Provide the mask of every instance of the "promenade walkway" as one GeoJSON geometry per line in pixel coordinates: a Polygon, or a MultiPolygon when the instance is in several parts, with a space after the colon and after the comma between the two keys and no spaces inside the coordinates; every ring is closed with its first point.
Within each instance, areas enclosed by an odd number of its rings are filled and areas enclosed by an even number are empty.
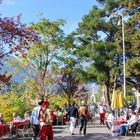
{"type": "MultiPolygon", "coordinates": [[[[54,140],[140,140],[140,133],[135,137],[131,135],[129,136],[120,136],[114,137],[110,136],[108,131],[105,126],[95,125],[93,127],[89,126],[87,129],[87,135],[85,136],[80,136],[78,132],[79,132],[79,128],[77,127],[75,130],[75,134],[71,136],[68,131],[68,128],[65,126],[55,126],[54,129],[54,140]]],[[[6,139],[2,139],[5,140],[32,140],[32,138],[30,137],[26,137],[24,138],[20,138],[6,139]]],[[[36,140],[40,140],[39,138],[36,140]]]]}
{"type": "Polygon", "coordinates": [[[54,136],[54,140],[140,140],[140,133],[135,137],[131,135],[129,136],[120,136],[114,137],[110,136],[109,132],[105,126],[95,125],[91,127],[90,125],[87,129],[87,135],[85,136],[80,136],[79,133],[79,128],[76,128],[75,130],[75,134],[71,136],[68,132],[68,129],[66,127],[62,126],[54,129],[55,134],[54,136]]]}
{"type": "MultiPolygon", "coordinates": [[[[109,132],[106,127],[107,126],[101,125],[99,125],[99,119],[97,116],[95,125],[88,124],[87,129],[87,135],[83,136],[80,136],[79,133],[79,127],[75,128],[74,135],[70,135],[68,126],[63,125],[55,126],[53,127],[54,135],[54,140],[140,140],[140,132],[138,133],[136,137],[132,136],[133,135],[125,136],[120,136],[114,137],[110,136],[109,132]]],[[[26,137],[22,138],[12,138],[6,139],[8,138],[2,139],[0,139],[1,140],[32,140],[32,138],[30,137],[26,137]]],[[[39,140],[39,139],[40,138],[36,139],[39,140]]]]}

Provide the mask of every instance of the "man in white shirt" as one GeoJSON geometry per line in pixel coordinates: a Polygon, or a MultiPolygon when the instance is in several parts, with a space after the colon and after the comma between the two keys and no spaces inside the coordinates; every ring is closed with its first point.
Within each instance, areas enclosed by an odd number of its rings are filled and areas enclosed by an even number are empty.
{"type": "Polygon", "coordinates": [[[38,106],[37,106],[32,110],[32,114],[30,120],[31,123],[33,128],[34,134],[33,136],[33,140],[36,140],[39,132],[39,119],[38,121],[39,112],[41,108],[41,106],[43,102],[43,100],[42,100],[38,102],[38,106]]]}
{"type": "Polygon", "coordinates": [[[108,115],[107,118],[107,122],[112,123],[114,123],[112,122],[116,119],[115,118],[113,114],[113,112],[114,111],[110,110],[108,115]]]}

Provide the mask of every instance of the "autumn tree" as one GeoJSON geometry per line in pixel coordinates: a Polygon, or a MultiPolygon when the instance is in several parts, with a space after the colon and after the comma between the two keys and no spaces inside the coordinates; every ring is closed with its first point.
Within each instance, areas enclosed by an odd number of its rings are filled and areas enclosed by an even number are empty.
{"type": "Polygon", "coordinates": [[[57,81],[58,77],[53,73],[55,68],[56,68],[58,61],[57,63],[57,58],[60,54],[61,56],[61,47],[63,44],[63,39],[64,33],[63,35],[63,30],[61,30],[61,26],[63,26],[64,22],[63,20],[59,20],[53,21],[52,22],[47,19],[43,18],[44,19],[40,19],[40,21],[36,23],[32,23],[31,27],[30,25],[30,29],[31,29],[38,34],[39,34],[40,40],[37,42],[31,45],[29,51],[21,55],[19,55],[18,60],[18,66],[16,61],[16,63],[15,63],[17,66],[17,68],[24,69],[26,68],[27,69],[23,71],[25,72],[27,77],[26,81],[27,87],[31,87],[29,88],[37,94],[35,95],[43,96],[44,98],[44,96],[48,97],[50,94],[54,92],[55,88],[53,87],[54,81],[57,81]]]}
{"type": "MultiPolygon", "coordinates": [[[[34,42],[38,40],[38,37],[36,33],[31,30],[24,24],[22,24],[20,20],[21,16],[22,15],[18,15],[16,18],[12,17],[6,17],[0,18],[0,66],[4,65],[3,64],[2,59],[7,56],[13,54],[11,53],[18,55],[18,53],[23,53],[27,50],[29,49],[29,43],[34,42]]],[[[1,73],[0,76],[0,82],[2,83],[6,83],[10,80],[11,76],[10,74],[9,76],[4,73],[1,73]]],[[[0,2],[1,5],[2,1],[2,0],[0,2]]]]}
{"type": "MultiPolygon", "coordinates": [[[[29,43],[34,42],[38,40],[38,37],[35,32],[32,31],[24,25],[21,24],[20,20],[20,16],[18,16],[16,21],[14,18],[1,18],[0,21],[0,64],[1,68],[0,69],[2,69],[3,63],[6,60],[3,60],[9,56],[9,55],[13,54],[17,55],[22,54],[23,56],[25,52],[30,48],[29,43]],[[6,47],[8,46],[9,48],[6,47]]],[[[12,75],[5,72],[0,74],[0,81],[1,85],[3,85],[8,84],[10,80],[12,75]]]]}
{"type": "Polygon", "coordinates": [[[5,121],[8,122],[12,121],[13,117],[12,119],[12,113],[15,112],[17,113],[21,116],[23,116],[27,108],[26,109],[27,105],[27,103],[26,105],[23,98],[22,98],[17,94],[12,92],[8,92],[8,93],[1,95],[0,96],[0,112],[3,113],[5,121]]]}

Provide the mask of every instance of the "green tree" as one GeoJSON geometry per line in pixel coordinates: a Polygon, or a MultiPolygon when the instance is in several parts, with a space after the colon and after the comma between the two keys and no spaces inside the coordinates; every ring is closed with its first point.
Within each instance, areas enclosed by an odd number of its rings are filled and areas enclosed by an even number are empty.
{"type": "Polygon", "coordinates": [[[4,119],[8,122],[12,120],[12,113],[15,112],[21,116],[23,117],[24,114],[27,108],[26,109],[26,105],[22,97],[16,93],[12,92],[2,95],[0,95],[0,112],[3,113],[4,117],[4,119]]]}
{"type": "Polygon", "coordinates": [[[79,29],[78,27],[77,32],[76,36],[77,36],[79,40],[79,44],[76,49],[77,49],[77,56],[83,60],[83,61],[88,62],[86,69],[88,80],[90,80],[94,81],[99,84],[107,86],[106,87],[107,91],[106,93],[108,104],[110,104],[110,99],[109,95],[110,91],[110,88],[112,88],[112,84],[114,77],[116,73],[115,71],[115,67],[117,67],[118,63],[119,54],[117,52],[117,46],[115,42],[115,38],[114,36],[118,28],[116,27],[114,22],[107,22],[107,17],[108,19],[109,14],[106,8],[102,9],[97,8],[99,7],[93,6],[92,11],[91,9],[87,16],[86,14],[82,19],[82,22],[79,23],[79,29]]]}
{"type": "Polygon", "coordinates": [[[58,62],[57,59],[58,56],[61,55],[61,46],[63,45],[63,41],[64,35],[63,30],[61,30],[61,26],[65,25],[63,20],[52,21],[51,23],[48,19],[42,18],[44,19],[40,19],[40,21],[36,23],[32,23],[32,26],[31,24],[30,29],[37,33],[39,35],[40,39],[39,41],[30,45],[30,49],[23,54],[18,56],[18,62],[14,63],[16,64],[18,69],[23,69],[26,74],[27,78],[26,79],[26,86],[29,87],[30,85],[31,92],[33,91],[40,96],[49,96],[49,94],[53,92],[54,88],[53,87],[54,80],[58,80],[57,79],[54,72],[58,62]]]}
{"type": "Polygon", "coordinates": [[[57,84],[59,85],[58,92],[64,96],[70,104],[70,102],[76,95],[83,93],[81,92],[86,92],[86,90],[83,85],[83,84],[85,81],[82,65],[80,64],[81,60],[75,55],[75,50],[76,46],[75,39],[72,34],[69,34],[66,38],[65,36],[64,45],[61,51],[61,55],[62,56],[58,57],[60,65],[59,70],[60,74],[60,78],[57,84]]]}
{"type": "Polygon", "coordinates": [[[64,106],[67,102],[66,98],[63,96],[58,95],[53,95],[55,96],[51,96],[49,99],[50,104],[50,108],[54,109],[63,108],[64,106]]]}
{"type": "Polygon", "coordinates": [[[140,76],[139,71],[140,67],[139,54],[139,26],[140,28],[139,16],[140,2],[136,0],[132,1],[132,0],[128,1],[118,0],[114,1],[110,0],[96,0],[102,4],[103,4],[101,10],[97,7],[93,6],[92,10],[86,15],[82,18],[82,22],[79,23],[79,27],[76,35],[79,40],[77,47],[77,55],[84,61],[89,63],[86,69],[88,79],[91,79],[99,84],[106,86],[107,92],[106,97],[107,95],[108,103],[110,104],[109,94],[112,90],[112,88],[124,85],[123,84],[123,65],[122,34],[122,27],[117,25],[118,20],[121,20],[121,15],[123,15],[125,22],[125,30],[126,64],[126,73],[127,89],[129,92],[129,85],[136,86],[139,90],[139,84],[140,76]],[[109,17],[110,21],[106,22],[109,17]],[[113,83],[115,83],[116,86],[113,86],[113,83]]]}
{"type": "MultiPolygon", "coordinates": [[[[126,1],[122,0],[118,0],[114,2],[117,5],[115,9],[113,7],[112,11],[113,13],[113,9],[117,14],[117,12],[121,15],[123,15],[125,24],[124,33],[125,31],[125,42],[126,60],[126,81],[128,86],[127,87],[128,93],[129,91],[129,85],[132,87],[136,87],[140,92],[140,87],[138,83],[140,82],[140,59],[139,57],[140,53],[139,49],[140,37],[139,33],[140,33],[140,12],[139,13],[140,5],[140,1],[138,0],[130,0],[126,1]]],[[[121,47],[122,45],[122,38],[119,37],[122,36],[121,30],[121,26],[120,28],[116,34],[116,36],[118,39],[118,43],[121,47]]],[[[112,8],[111,4],[109,3],[111,2],[110,0],[106,0],[104,4],[110,6],[112,8]]],[[[120,19],[122,18],[118,16],[120,19]]]]}
{"type": "Polygon", "coordinates": [[[129,83],[132,84],[133,88],[135,86],[138,91],[140,92],[140,59],[140,44],[140,10],[140,1],[138,0],[129,0],[127,4],[125,1],[125,3],[121,0],[120,1],[123,5],[123,7],[126,13],[129,17],[129,20],[126,22],[125,35],[127,43],[127,47],[126,50],[128,50],[128,55],[126,56],[130,59],[127,59],[127,70],[126,68],[129,83]]]}

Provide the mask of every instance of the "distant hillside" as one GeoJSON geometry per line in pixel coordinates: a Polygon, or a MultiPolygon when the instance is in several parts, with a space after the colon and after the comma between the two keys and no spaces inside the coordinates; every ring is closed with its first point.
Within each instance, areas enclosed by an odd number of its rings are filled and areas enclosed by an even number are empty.
{"type": "MultiPolygon", "coordinates": [[[[1,66],[0,71],[0,73],[6,72],[11,73],[13,72],[15,68],[7,65],[6,63],[7,59],[13,60],[16,59],[12,56],[10,56],[8,57],[3,59],[2,62],[3,66],[1,66]]],[[[12,77],[12,81],[14,81],[20,83],[24,80],[26,76],[24,71],[21,69],[16,73],[18,74],[12,77]]]]}

